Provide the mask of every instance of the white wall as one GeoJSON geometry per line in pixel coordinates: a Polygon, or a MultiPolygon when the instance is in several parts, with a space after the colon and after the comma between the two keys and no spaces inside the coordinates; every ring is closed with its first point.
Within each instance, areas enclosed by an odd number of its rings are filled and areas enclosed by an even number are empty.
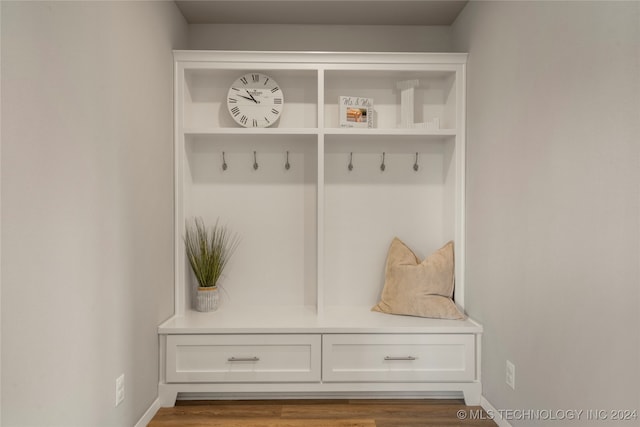
{"type": "Polygon", "coordinates": [[[370,26],[322,25],[283,25],[195,24],[189,26],[189,49],[299,51],[336,51],[427,52],[445,52],[451,50],[451,28],[447,26],[370,26]]]}
{"type": "Polygon", "coordinates": [[[2,425],[11,426],[132,426],[157,397],[158,371],[157,324],[172,313],[173,264],[172,259],[173,200],[172,175],[172,48],[186,47],[187,25],[173,2],[1,2],[2,78],[2,213],[2,334],[2,425]],[[120,407],[114,408],[115,378],[123,372],[126,377],[126,399],[120,407]]]}
{"type": "MultiPolygon", "coordinates": [[[[639,409],[640,359],[640,271],[640,2],[469,2],[453,26],[454,49],[469,52],[468,73],[467,294],[466,309],[485,326],[482,359],[483,395],[498,409],[639,409]],[[516,390],[505,386],[505,361],[509,358],[516,366],[516,390]]],[[[512,425],[586,425],[585,418],[575,422],[510,420],[512,425]]],[[[610,420],[587,425],[618,425],[610,420]]]]}

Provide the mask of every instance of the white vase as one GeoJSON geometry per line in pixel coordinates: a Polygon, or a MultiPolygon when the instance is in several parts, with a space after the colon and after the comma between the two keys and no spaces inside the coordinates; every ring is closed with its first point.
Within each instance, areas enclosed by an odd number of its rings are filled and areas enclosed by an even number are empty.
{"type": "Polygon", "coordinates": [[[218,286],[212,287],[198,287],[196,297],[196,310],[200,312],[206,312],[215,311],[218,307],[219,299],[219,295],[218,286]]]}

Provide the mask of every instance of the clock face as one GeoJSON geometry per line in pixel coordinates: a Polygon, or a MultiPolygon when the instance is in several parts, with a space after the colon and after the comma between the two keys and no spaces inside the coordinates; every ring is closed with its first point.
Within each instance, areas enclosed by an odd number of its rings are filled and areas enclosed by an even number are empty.
{"type": "Polygon", "coordinates": [[[240,125],[244,127],[268,127],[274,124],[279,118],[283,108],[284,102],[284,98],[282,90],[274,79],[264,74],[260,73],[252,72],[239,77],[231,86],[228,92],[227,101],[228,109],[233,119],[240,125]]]}

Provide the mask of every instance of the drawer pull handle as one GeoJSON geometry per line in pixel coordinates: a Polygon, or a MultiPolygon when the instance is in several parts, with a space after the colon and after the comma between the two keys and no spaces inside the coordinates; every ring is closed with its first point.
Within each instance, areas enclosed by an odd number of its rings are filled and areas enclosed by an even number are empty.
{"type": "Polygon", "coordinates": [[[229,363],[230,362],[256,362],[260,360],[258,357],[251,357],[241,358],[235,357],[232,357],[228,358],[229,363]]]}
{"type": "Polygon", "coordinates": [[[411,361],[416,360],[416,357],[411,356],[397,357],[386,356],[384,359],[386,361],[411,361]]]}

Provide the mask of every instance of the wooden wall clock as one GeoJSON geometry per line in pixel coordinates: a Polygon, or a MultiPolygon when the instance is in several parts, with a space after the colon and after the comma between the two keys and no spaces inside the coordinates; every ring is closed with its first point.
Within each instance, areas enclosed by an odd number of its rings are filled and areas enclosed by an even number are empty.
{"type": "Polygon", "coordinates": [[[279,118],[282,112],[284,104],[284,97],[283,92],[278,83],[270,76],[257,72],[251,72],[241,76],[233,82],[228,92],[227,101],[228,110],[235,122],[244,127],[251,127],[262,128],[272,126],[279,118]]]}

